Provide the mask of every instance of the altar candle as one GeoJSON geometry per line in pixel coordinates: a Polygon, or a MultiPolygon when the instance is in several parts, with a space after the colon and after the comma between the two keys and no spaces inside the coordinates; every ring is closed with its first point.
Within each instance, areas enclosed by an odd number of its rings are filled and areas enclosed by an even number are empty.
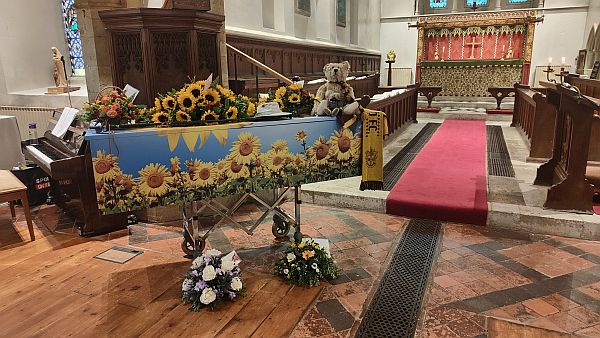
{"type": "Polygon", "coordinates": [[[503,44],[502,52],[506,51],[505,50],[505,45],[503,44]]]}
{"type": "Polygon", "coordinates": [[[553,58],[551,57],[550,56],[548,60],[549,64],[550,66],[552,63],[553,58]]]}
{"type": "Polygon", "coordinates": [[[445,53],[445,46],[443,46],[443,50],[442,55],[446,54],[445,53]]]}
{"type": "Polygon", "coordinates": [[[566,61],[566,59],[567,58],[563,57],[561,59],[561,65],[565,65],[566,61]]]}

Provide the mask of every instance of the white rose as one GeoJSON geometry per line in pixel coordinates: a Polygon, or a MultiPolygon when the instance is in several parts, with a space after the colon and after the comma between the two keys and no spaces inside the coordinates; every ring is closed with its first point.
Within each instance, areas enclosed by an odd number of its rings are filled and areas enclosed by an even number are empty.
{"type": "Polygon", "coordinates": [[[209,249],[211,250],[207,250],[204,254],[208,256],[219,256],[223,253],[221,251],[214,249],[209,249]]]}
{"type": "Polygon", "coordinates": [[[295,258],[295,254],[291,253],[288,253],[286,257],[288,261],[289,262],[290,262],[294,261],[296,257],[295,258]]]}
{"type": "Polygon", "coordinates": [[[202,272],[202,277],[204,281],[210,281],[216,278],[216,273],[215,268],[211,265],[209,265],[205,267],[202,272]]]}
{"type": "Polygon", "coordinates": [[[231,289],[235,291],[238,291],[242,289],[243,285],[241,279],[238,277],[234,277],[231,282],[231,289]]]}
{"type": "Polygon", "coordinates": [[[196,269],[200,267],[204,262],[202,258],[202,256],[200,256],[193,260],[191,267],[191,269],[196,269]]]}
{"type": "Polygon", "coordinates": [[[231,272],[236,266],[236,264],[231,260],[223,260],[222,262],[221,269],[225,272],[231,272]]]}
{"type": "Polygon", "coordinates": [[[193,288],[194,284],[192,280],[187,278],[183,281],[182,286],[182,291],[186,292],[191,290],[193,288]]]}
{"type": "Polygon", "coordinates": [[[284,274],[288,274],[289,272],[289,270],[287,269],[285,269],[283,270],[284,274]]]}
{"type": "Polygon", "coordinates": [[[211,303],[216,300],[216,294],[212,288],[205,288],[202,292],[200,299],[201,303],[207,305],[211,303]]]}
{"type": "Polygon", "coordinates": [[[318,270],[318,267],[316,263],[313,263],[311,266],[313,269],[318,270]]]}

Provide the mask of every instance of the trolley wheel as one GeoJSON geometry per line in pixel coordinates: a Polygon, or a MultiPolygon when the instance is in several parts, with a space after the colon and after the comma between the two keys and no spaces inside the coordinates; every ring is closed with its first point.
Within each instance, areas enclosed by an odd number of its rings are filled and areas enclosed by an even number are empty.
{"type": "Polygon", "coordinates": [[[198,245],[198,251],[196,251],[194,243],[194,241],[189,239],[188,236],[184,236],[184,238],[181,244],[181,248],[184,253],[188,256],[194,257],[195,254],[201,254],[203,251],[205,247],[206,241],[202,238],[197,239],[198,245]]]}
{"type": "Polygon", "coordinates": [[[273,215],[273,219],[272,234],[277,238],[285,238],[287,237],[291,227],[289,222],[288,222],[282,218],[282,217],[277,214],[273,215]]]}

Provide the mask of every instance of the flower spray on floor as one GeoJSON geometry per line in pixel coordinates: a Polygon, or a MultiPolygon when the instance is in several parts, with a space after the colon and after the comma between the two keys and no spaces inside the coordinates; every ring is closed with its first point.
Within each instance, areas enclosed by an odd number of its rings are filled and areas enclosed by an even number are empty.
{"type": "Polygon", "coordinates": [[[326,248],[311,239],[305,239],[299,243],[292,242],[284,253],[284,257],[277,261],[275,267],[275,274],[281,277],[290,283],[295,285],[312,287],[320,284],[320,280],[324,278],[330,280],[337,278],[339,270],[329,252],[326,248]]]}
{"type": "Polygon", "coordinates": [[[224,300],[235,300],[244,293],[244,287],[239,266],[240,261],[234,251],[224,256],[219,250],[212,249],[205,252],[194,260],[190,269],[182,285],[182,300],[184,304],[190,304],[190,310],[197,311],[205,307],[209,307],[212,310],[216,309],[224,300]]]}

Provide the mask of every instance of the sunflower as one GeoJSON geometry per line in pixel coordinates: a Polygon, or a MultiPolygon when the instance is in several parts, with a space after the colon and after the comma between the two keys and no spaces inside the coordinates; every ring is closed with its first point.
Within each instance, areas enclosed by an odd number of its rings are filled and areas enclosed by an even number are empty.
{"type": "Polygon", "coordinates": [[[272,144],[271,148],[272,150],[277,152],[288,151],[287,141],[283,140],[277,140],[272,144]]]}
{"type": "Polygon", "coordinates": [[[201,96],[202,97],[201,101],[209,105],[214,104],[220,101],[220,97],[219,93],[215,90],[210,88],[203,90],[201,96]]]}
{"type": "Polygon", "coordinates": [[[253,117],[254,116],[256,111],[256,107],[254,103],[250,102],[249,101],[248,106],[246,112],[247,115],[251,117],[253,117]]]}
{"type": "Polygon", "coordinates": [[[223,171],[227,178],[233,180],[235,179],[249,177],[250,173],[248,167],[238,162],[233,158],[228,157],[225,161],[225,163],[223,171]]]}
{"type": "Polygon", "coordinates": [[[290,91],[297,91],[302,89],[302,86],[299,84],[295,83],[290,85],[289,86],[290,91]]]}
{"type": "Polygon", "coordinates": [[[187,122],[191,121],[191,117],[189,113],[181,110],[179,110],[176,114],[176,120],[180,122],[187,122]]]}
{"type": "Polygon", "coordinates": [[[296,167],[300,166],[304,164],[306,159],[305,160],[305,156],[301,154],[298,154],[294,156],[293,155],[292,160],[293,162],[296,167]]]}
{"type": "Polygon", "coordinates": [[[235,100],[235,95],[233,91],[220,85],[217,85],[217,88],[221,95],[225,97],[230,100],[235,100]]]}
{"type": "Polygon", "coordinates": [[[198,82],[194,83],[193,83],[187,88],[187,92],[191,94],[196,100],[199,100],[201,97],[202,92],[203,88],[203,84],[201,84],[198,82]]]}
{"type": "Polygon", "coordinates": [[[215,183],[217,178],[218,172],[217,168],[211,163],[202,162],[198,160],[194,160],[193,162],[188,162],[187,166],[190,174],[190,182],[194,187],[201,188],[209,186],[215,183]]]}
{"type": "Polygon", "coordinates": [[[139,188],[142,193],[146,196],[151,197],[159,197],[165,195],[168,191],[168,185],[171,181],[171,177],[168,176],[167,168],[163,165],[159,164],[147,164],[143,169],[139,171],[141,182],[140,180],[139,188]]]}
{"type": "Polygon", "coordinates": [[[162,101],[162,105],[164,109],[174,109],[176,105],[176,101],[173,97],[169,96],[166,96],[162,101]]]}
{"type": "Polygon", "coordinates": [[[284,104],[282,100],[279,98],[277,98],[273,100],[273,102],[277,102],[282,110],[284,108],[284,104]]]}
{"type": "Polygon", "coordinates": [[[256,160],[260,154],[261,145],[258,137],[246,132],[242,132],[238,137],[238,140],[234,141],[232,147],[230,151],[230,155],[237,163],[244,164],[248,164],[252,161],[256,160]]]}
{"type": "Polygon", "coordinates": [[[212,121],[220,119],[219,115],[210,110],[208,110],[201,116],[201,120],[206,121],[212,121]]]}
{"type": "Polygon", "coordinates": [[[162,108],[161,100],[159,98],[155,98],[154,103],[154,107],[159,110],[162,108]]]}
{"type": "Polygon", "coordinates": [[[330,152],[331,146],[329,142],[322,136],[317,140],[316,140],[312,148],[310,148],[308,152],[311,159],[318,165],[326,164],[330,157],[330,152]]]}
{"type": "Polygon", "coordinates": [[[280,99],[285,95],[287,91],[285,87],[280,87],[276,90],[275,95],[275,97],[280,99]]]}
{"type": "Polygon", "coordinates": [[[300,103],[300,96],[299,94],[293,93],[288,97],[288,101],[295,104],[300,103]]]}
{"type": "Polygon", "coordinates": [[[336,158],[340,161],[346,161],[357,156],[359,150],[357,146],[357,139],[349,129],[343,129],[340,131],[335,131],[330,141],[331,145],[331,155],[336,158]]]}
{"type": "Polygon", "coordinates": [[[301,130],[296,133],[296,140],[299,142],[304,142],[306,140],[307,136],[307,132],[305,130],[301,130]]]}
{"type": "Polygon", "coordinates": [[[121,172],[117,164],[118,157],[114,156],[111,154],[105,155],[104,151],[98,151],[97,156],[93,159],[94,175],[96,182],[103,182],[113,178],[121,172]]]}
{"type": "Polygon", "coordinates": [[[163,111],[159,111],[152,115],[151,121],[155,123],[167,123],[169,120],[169,114],[163,111]]]}
{"type": "Polygon", "coordinates": [[[238,110],[235,106],[231,106],[225,113],[225,115],[226,119],[231,120],[232,120],[236,119],[238,114],[238,110]]]}
{"type": "Polygon", "coordinates": [[[289,162],[290,158],[290,154],[286,151],[271,151],[267,156],[266,163],[266,167],[273,172],[279,172],[289,162]]]}
{"type": "Polygon", "coordinates": [[[178,101],[179,105],[182,110],[189,111],[194,109],[196,105],[196,100],[194,96],[189,92],[182,92],[178,97],[178,101]]]}

